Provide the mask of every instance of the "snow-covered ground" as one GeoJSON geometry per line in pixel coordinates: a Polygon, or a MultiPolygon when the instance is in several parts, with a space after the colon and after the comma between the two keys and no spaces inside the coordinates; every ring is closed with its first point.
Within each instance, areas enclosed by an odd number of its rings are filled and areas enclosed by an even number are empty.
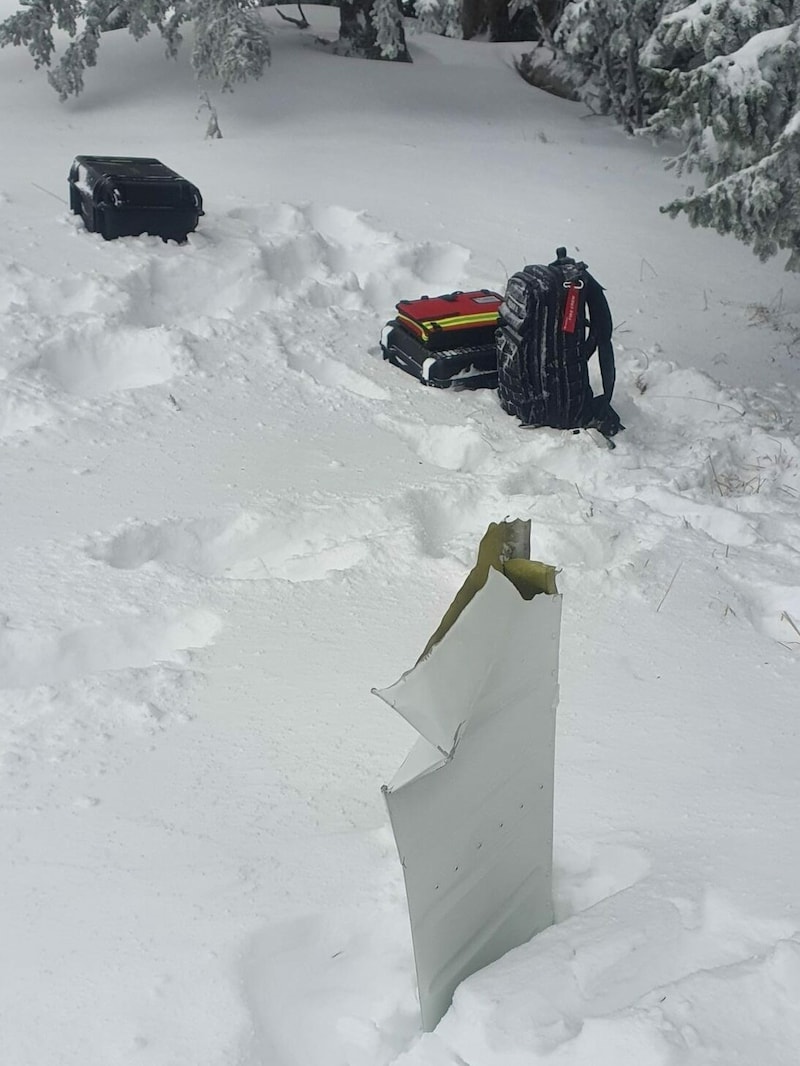
{"type": "Polygon", "coordinates": [[[678,186],[660,164],[664,150],[528,86],[512,72],[513,46],[411,36],[412,66],[338,59],[313,41],[334,34],[336,11],[308,8],[314,30],[302,34],[274,16],[274,64],[263,81],[213,99],[224,137],[209,142],[187,58],[167,64],[160,40],[105,39],[83,97],[62,106],[22,50],[0,52],[0,224],[0,501],[0,835],[0,1061],[6,1066],[747,1066],[796,1066],[800,1052],[800,674],[800,300],[797,280],[735,243],[658,215],[678,186]],[[420,1035],[403,880],[380,794],[416,735],[370,693],[412,665],[470,566],[486,523],[508,516],[532,519],[534,555],[559,567],[564,604],[556,777],[556,925],[462,985],[435,1034],[420,1035]],[[524,263],[550,260],[558,243],[581,255],[605,286],[616,320],[617,407],[627,428],[612,453],[587,436],[518,429],[490,393],[429,391],[381,360],[377,339],[398,298],[473,286],[499,287],[524,263]],[[146,238],[103,243],[66,210],[66,175],[76,153],[154,154],[200,185],[208,212],[185,247],[146,238]]]}

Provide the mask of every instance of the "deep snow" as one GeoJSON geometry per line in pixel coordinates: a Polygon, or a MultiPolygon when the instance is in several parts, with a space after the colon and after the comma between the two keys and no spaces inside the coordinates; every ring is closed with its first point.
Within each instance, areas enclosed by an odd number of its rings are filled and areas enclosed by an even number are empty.
{"type": "MultiPolygon", "coordinates": [[[[338,59],[267,11],[275,30],[273,66],[264,80],[224,97],[212,92],[224,138],[208,142],[188,61],[165,63],[160,42],[112,36],[80,99],[62,106],[23,51],[2,51],[0,350],[0,733],[2,752],[1,1059],[10,1066],[345,1066],[796,1066],[800,1045],[800,783],[798,779],[800,309],[796,279],[734,243],[657,214],[677,187],[657,148],[526,85],[510,69],[516,47],[411,36],[412,67],[338,59]],[[557,744],[555,844],[557,925],[462,985],[436,1033],[420,1036],[402,878],[380,793],[416,734],[369,693],[412,665],[470,566],[486,523],[508,515],[532,519],[534,555],[560,567],[564,607],[557,744]],[[379,359],[378,334],[398,298],[476,285],[498,287],[524,262],[548,260],[559,243],[579,252],[605,286],[617,321],[617,406],[627,428],[613,454],[585,435],[520,430],[489,393],[428,391],[379,359]],[[146,238],[103,243],[66,211],[66,174],[79,153],[154,154],[201,186],[208,211],[186,247],[146,238]]],[[[310,8],[314,33],[333,36],[336,11],[310,8]]]]}

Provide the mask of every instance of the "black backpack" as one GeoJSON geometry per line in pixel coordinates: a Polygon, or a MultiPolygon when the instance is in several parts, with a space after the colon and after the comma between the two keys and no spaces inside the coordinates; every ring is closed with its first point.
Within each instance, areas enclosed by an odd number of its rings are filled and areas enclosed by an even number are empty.
{"type": "Polygon", "coordinates": [[[547,266],[529,265],[508,280],[497,333],[499,400],[505,411],[519,418],[523,425],[569,429],[592,426],[610,438],[624,427],[610,404],[615,382],[615,367],[611,336],[614,323],[602,288],[587,270],[586,264],[567,257],[565,248],[558,248],[556,260],[547,266]],[[589,378],[588,359],[597,349],[604,393],[594,397],[589,378]]]}

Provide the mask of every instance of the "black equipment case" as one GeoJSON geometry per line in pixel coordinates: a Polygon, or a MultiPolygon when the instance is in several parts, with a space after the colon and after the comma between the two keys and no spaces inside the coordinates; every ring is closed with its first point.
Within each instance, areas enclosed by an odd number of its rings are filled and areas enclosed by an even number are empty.
{"type": "Polygon", "coordinates": [[[189,233],[194,230],[203,214],[201,194],[196,186],[156,159],[150,158],[78,155],[75,159],[69,173],[69,195],[71,212],[81,215],[87,230],[100,233],[106,240],[145,233],[183,242],[189,233]]]}
{"type": "Polygon", "coordinates": [[[497,388],[497,353],[495,336],[502,296],[490,290],[484,289],[471,292],[456,292],[437,297],[425,297],[411,301],[400,301],[397,305],[398,316],[385,325],[381,339],[383,357],[427,385],[438,387],[477,388],[497,388]]]}

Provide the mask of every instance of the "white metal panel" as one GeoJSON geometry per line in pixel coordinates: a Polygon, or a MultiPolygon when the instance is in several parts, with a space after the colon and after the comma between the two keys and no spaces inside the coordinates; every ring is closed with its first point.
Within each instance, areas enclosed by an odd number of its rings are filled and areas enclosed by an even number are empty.
{"type": "Polygon", "coordinates": [[[506,656],[504,644],[509,634],[506,613],[525,603],[511,583],[498,571],[490,570],[487,581],[442,640],[412,669],[391,686],[375,692],[417,729],[420,734],[443,753],[450,754],[454,748],[458,733],[472,713],[487,685],[492,683],[489,675],[506,656]],[[482,607],[478,613],[471,609],[478,599],[482,607]]]}
{"type": "Polygon", "coordinates": [[[399,769],[394,776],[390,788],[395,789],[442,765],[449,756],[444,755],[424,738],[420,736],[399,769]]]}
{"type": "Polygon", "coordinates": [[[459,982],[552,923],[552,858],[553,778],[561,597],[541,594],[526,602],[504,576],[492,569],[487,581],[432,652],[390,688],[378,693],[421,731],[429,743],[414,751],[384,793],[404,872],[424,1029],[434,1028],[448,1007],[459,982]],[[429,744],[450,752],[443,760],[429,744]]]}

